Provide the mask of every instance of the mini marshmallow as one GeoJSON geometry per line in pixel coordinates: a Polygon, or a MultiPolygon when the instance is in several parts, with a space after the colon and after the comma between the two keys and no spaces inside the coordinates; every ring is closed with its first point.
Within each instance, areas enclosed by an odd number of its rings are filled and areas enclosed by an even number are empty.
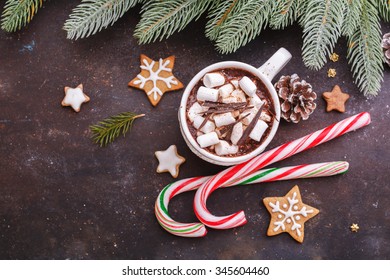
{"type": "Polygon", "coordinates": [[[252,80],[246,76],[245,76],[239,81],[239,85],[244,92],[249,96],[251,97],[256,94],[257,87],[256,86],[252,80]]]}
{"type": "Polygon", "coordinates": [[[236,89],[239,88],[239,81],[236,79],[231,80],[230,82],[236,89]]]}
{"type": "Polygon", "coordinates": [[[245,125],[249,125],[255,116],[257,114],[258,110],[257,108],[251,108],[253,109],[248,109],[244,111],[240,114],[240,119],[249,113],[251,115],[249,115],[242,119],[242,123],[245,125]]]}
{"type": "Polygon", "coordinates": [[[216,132],[209,132],[211,133],[204,134],[200,136],[197,137],[197,141],[201,148],[205,148],[219,143],[220,141],[216,132]]]}
{"type": "Polygon", "coordinates": [[[193,125],[196,129],[199,129],[200,125],[202,124],[205,119],[204,117],[198,115],[194,118],[193,125]]]}
{"type": "Polygon", "coordinates": [[[234,89],[232,84],[228,84],[224,85],[218,89],[219,95],[220,96],[223,98],[225,98],[229,97],[231,93],[232,93],[234,89]]]}
{"type": "Polygon", "coordinates": [[[205,133],[209,133],[215,130],[215,124],[213,122],[209,121],[207,121],[205,125],[201,128],[201,131],[205,133]]]}
{"type": "Polygon", "coordinates": [[[272,119],[270,115],[269,116],[266,112],[262,112],[260,116],[260,119],[266,122],[271,122],[272,119]]]}
{"type": "Polygon", "coordinates": [[[214,121],[216,126],[219,127],[223,126],[228,125],[235,122],[235,118],[233,117],[232,113],[228,112],[230,113],[226,113],[215,115],[214,116],[214,121]]]}
{"type": "MultiPolygon", "coordinates": [[[[212,122],[208,120],[203,126],[200,130],[201,131],[205,133],[207,133],[211,132],[215,130],[215,124],[212,122]]],[[[193,125],[197,130],[201,126],[205,119],[204,117],[197,115],[194,119],[193,125]]]]}
{"type": "Polygon", "coordinates": [[[203,111],[203,109],[201,105],[199,103],[195,102],[190,108],[191,109],[189,109],[187,114],[190,121],[193,122],[195,117],[201,112],[203,111]]]}
{"type": "Polygon", "coordinates": [[[238,102],[246,102],[246,98],[244,92],[238,89],[234,90],[231,94],[231,96],[237,98],[238,102]]]}
{"type": "Polygon", "coordinates": [[[258,110],[264,103],[257,94],[254,94],[251,98],[250,96],[250,100],[249,104],[255,106],[258,110]]]}
{"type": "Polygon", "coordinates": [[[249,135],[250,138],[254,140],[259,142],[261,139],[264,133],[268,127],[268,126],[264,121],[260,120],[258,120],[255,126],[249,135]]]}
{"type": "Polygon", "coordinates": [[[237,103],[238,101],[239,100],[235,97],[231,96],[227,97],[222,99],[222,103],[237,103]]]}
{"type": "Polygon", "coordinates": [[[231,137],[230,139],[233,144],[236,145],[241,138],[243,134],[243,126],[241,122],[237,122],[239,123],[235,124],[232,130],[231,137]]]}
{"type": "Polygon", "coordinates": [[[235,154],[238,152],[238,146],[234,145],[229,145],[229,143],[223,140],[222,140],[216,145],[215,146],[215,150],[216,154],[220,156],[224,155],[235,154]]]}
{"type": "Polygon", "coordinates": [[[208,88],[212,88],[223,85],[225,83],[225,79],[223,75],[220,73],[217,72],[213,73],[208,73],[203,77],[203,81],[204,85],[208,88]]]}
{"type": "Polygon", "coordinates": [[[217,102],[218,98],[218,90],[216,89],[207,88],[202,86],[198,88],[197,95],[197,100],[217,102]]]}

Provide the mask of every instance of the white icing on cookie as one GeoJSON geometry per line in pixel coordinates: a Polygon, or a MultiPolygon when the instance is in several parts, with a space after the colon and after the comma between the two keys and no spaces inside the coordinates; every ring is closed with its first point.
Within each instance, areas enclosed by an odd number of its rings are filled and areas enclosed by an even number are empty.
{"type": "Polygon", "coordinates": [[[294,229],[299,237],[302,233],[301,234],[300,228],[303,226],[295,221],[301,220],[301,216],[305,217],[309,214],[314,212],[313,209],[308,209],[304,206],[298,211],[299,207],[296,204],[299,202],[297,198],[296,200],[297,194],[295,191],[290,199],[290,197],[287,197],[289,205],[285,204],[282,206],[285,210],[288,206],[288,210],[286,211],[280,208],[280,204],[278,200],[274,205],[272,202],[269,202],[269,206],[271,206],[273,212],[279,212],[278,218],[282,220],[274,222],[275,227],[273,229],[275,233],[281,228],[286,231],[285,221],[289,225],[292,221],[291,230],[294,231],[294,229]],[[284,215],[284,218],[279,218],[280,215],[284,215]]]}
{"type": "Polygon", "coordinates": [[[157,169],[157,173],[168,172],[175,178],[178,176],[179,172],[179,166],[183,163],[185,162],[185,158],[181,157],[177,152],[177,149],[175,145],[171,145],[167,150],[163,151],[156,151],[155,154],[159,162],[159,164],[157,169]]]}
{"type": "Polygon", "coordinates": [[[79,86],[75,88],[65,87],[65,96],[63,100],[62,101],[62,106],[70,106],[75,110],[73,111],[79,112],[81,107],[81,104],[84,103],[88,102],[90,99],[87,95],[83,93],[83,87],[81,83],[79,86]]]}
{"type": "Polygon", "coordinates": [[[172,72],[172,69],[166,66],[170,64],[170,60],[166,60],[163,64],[163,59],[159,59],[158,69],[154,72],[153,68],[155,64],[155,61],[153,61],[149,64],[147,60],[143,58],[144,65],[141,65],[140,68],[149,72],[149,76],[145,77],[140,74],[136,75],[139,80],[134,81],[134,85],[139,85],[140,88],[143,89],[147,81],[153,81],[153,88],[146,94],[149,95],[153,94],[153,99],[156,100],[158,99],[158,95],[162,96],[163,93],[157,85],[157,81],[163,81],[167,87],[170,88],[174,85],[178,85],[178,82],[173,75],[167,77],[163,77],[159,75],[162,71],[172,72]]]}

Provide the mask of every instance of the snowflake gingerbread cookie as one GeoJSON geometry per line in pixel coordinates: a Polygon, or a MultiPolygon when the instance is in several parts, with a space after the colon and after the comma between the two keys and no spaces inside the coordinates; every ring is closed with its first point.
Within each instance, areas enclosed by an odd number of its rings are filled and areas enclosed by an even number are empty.
{"type": "Polygon", "coordinates": [[[267,233],[268,236],[273,236],[285,232],[289,233],[296,241],[302,243],[304,238],[304,223],[311,218],[315,216],[319,213],[319,210],[303,203],[300,194],[299,188],[296,184],[284,197],[272,197],[264,198],[263,201],[267,209],[271,215],[271,219],[267,233]]]}
{"type": "Polygon", "coordinates": [[[174,66],[175,56],[171,56],[162,60],[161,57],[158,61],[154,61],[145,55],[141,54],[140,61],[141,59],[141,72],[133,80],[128,83],[129,86],[137,88],[144,90],[150,101],[153,106],[157,106],[165,92],[177,90],[183,88],[183,84],[173,75],[172,70],[174,66]]]}

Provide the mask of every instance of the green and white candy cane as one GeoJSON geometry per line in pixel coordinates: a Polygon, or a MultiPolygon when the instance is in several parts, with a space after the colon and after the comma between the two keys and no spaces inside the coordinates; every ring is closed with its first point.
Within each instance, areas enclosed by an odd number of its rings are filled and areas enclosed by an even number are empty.
{"type": "MultiPolygon", "coordinates": [[[[213,176],[209,176],[207,177],[196,177],[177,181],[168,185],[162,190],[157,198],[155,205],[155,214],[159,223],[164,229],[172,234],[183,237],[202,237],[208,233],[204,224],[198,222],[190,223],[181,223],[173,220],[168,213],[168,206],[171,199],[175,196],[181,193],[198,189],[202,184],[213,176]]],[[[330,162],[301,165],[287,167],[263,169],[241,178],[234,182],[234,185],[242,185],[253,184],[265,182],[307,178],[332,176],[344,173],[348,170],[349,166],[348,162],[342,161],[334,161],[330,162]]],[[[231,187],[232,185],[227,185],[223,187],[231,187]]]]}

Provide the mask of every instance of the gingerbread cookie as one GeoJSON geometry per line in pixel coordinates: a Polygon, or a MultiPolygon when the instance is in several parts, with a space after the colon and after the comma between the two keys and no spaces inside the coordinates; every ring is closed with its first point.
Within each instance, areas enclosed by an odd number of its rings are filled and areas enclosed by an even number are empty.
{"type": "Polygon", "coordinates": [[[325,92],[323,93],[323,97],[327,103],[327,107],[326,110],[328,113],[329,111],[336,110],[342,113],[346,112],[345,111],[345,104],[346,102],[349,98],[349,94],[345,93],[342,92],[340,87],[336,84],[331,92],[325,92]]]}
{"type": "Polygon", "coordinates": [[[271,215],[271,219],[267,233],[268,236],[273,236],[285,232],[289,233],[296,241],[302,243],[304,238],[304,223],[311,218],[315,216],[319,213],[319,210],[303,203],[300,194],[299,188],[296,184],[284,197],[272,197],[264,198],[263,201],[267,209],[271,215]]]}
{"type": "Polygon", "coordinates": [[[141,62],[141,72],[133,80],[128,83],[129,86],[144,90],[150,101],[153,106],[157,106],[165,92],[177,90],[183,88],[183,84],[173,75],[172,70],[174,66],[175,56],[171,56],[162,60],[160,57],[159,61],[154,61],[145,55],[142,54],[140,58],[141,62]]]}
{"type": "Polygon", "coordinates": [[[81,84],[74,88],[66,87],[64,88],[65,94],[65,96],[61,104],[63,106],[70,106],[75,110],[73,111],[79,112],[82,104],[87,102],[91,100],[90,99],[83,91],[83,85],[81,84]]]}
{"type": "Polygon", "coordinates": [[[184,158],[178,154],[177,149],[175,145],[171,145],[167,150],[163,151],[159,151],[155,152],[155,156],[156,156],[159,162],[158,168],[157,169],[157,173],[169,172],[171,174],[173,178],[177,178],[179,173],[179,166],[183,163],[185,162],[185,158],[184,158]]]}

